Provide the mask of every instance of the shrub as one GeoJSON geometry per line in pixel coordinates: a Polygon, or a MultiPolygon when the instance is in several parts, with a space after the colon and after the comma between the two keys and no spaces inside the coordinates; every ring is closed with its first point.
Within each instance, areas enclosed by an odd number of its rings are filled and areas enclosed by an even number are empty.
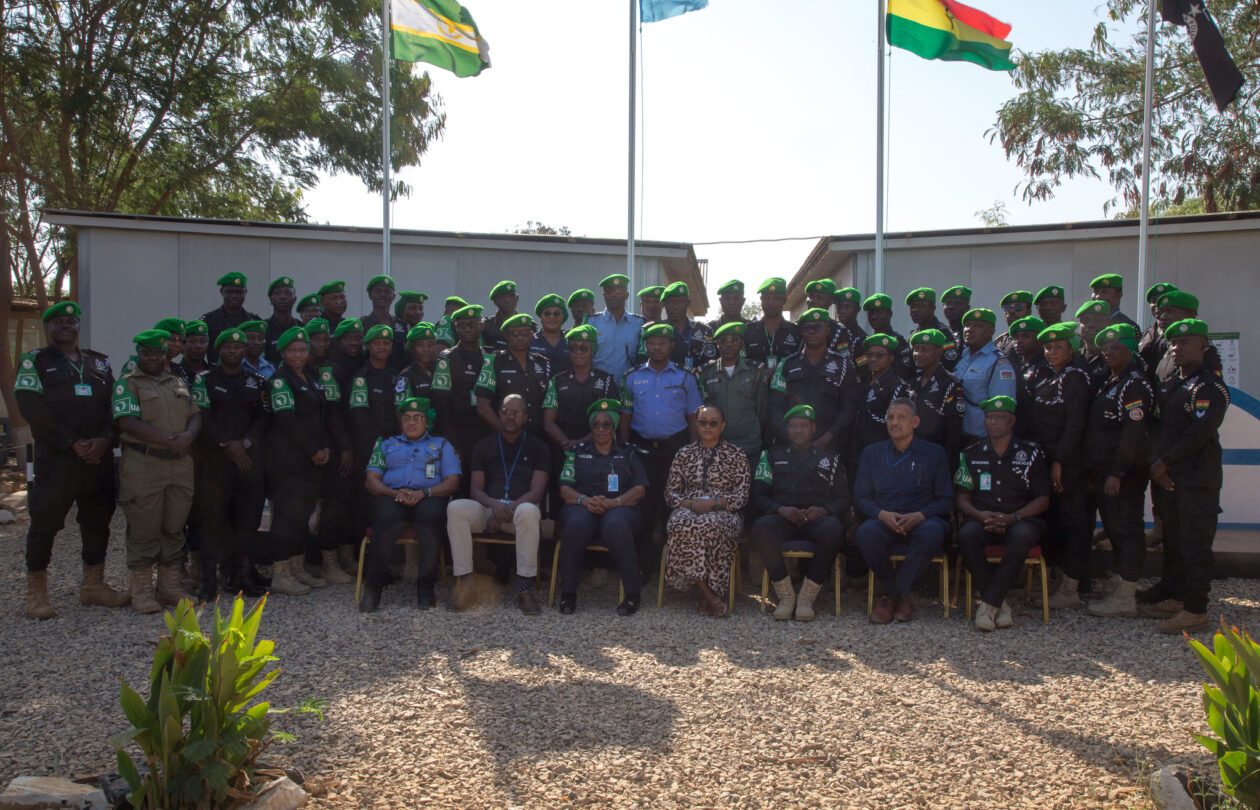
{"type": "Polygon", "coordinates": [[[1203,703],[1209,727],[1216,736],[1192,735],[1217,758],[1223,784],[1227,792],[1248,808],[1260,808],[1260,693],[1257,682],[1260,672],[1260,646],[1247,632],[1225,625],[1222,620],[1222,629],[1214,635],[1212,650],[1187,636],[1188,641],[1214,683],[1203,683],[1203,703]]]}

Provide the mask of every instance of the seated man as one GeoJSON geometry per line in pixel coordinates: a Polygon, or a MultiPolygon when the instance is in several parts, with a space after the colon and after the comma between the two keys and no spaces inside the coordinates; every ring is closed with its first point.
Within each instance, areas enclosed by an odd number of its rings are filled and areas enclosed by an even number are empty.
{"type": "Polygon", "coordinates": [[[945,518],[953,504],[949,469],[943,448],[914,437],[919,420],[913,400],[898,397],[889,404],[885,419],[890,439],[867,446],[860,459],[853,499],[864,521],[856,530],[856,542],[865,561],[884,587],[884,594],[876,603],[870,618],[871,623],[885,624],[894,619],[904,622],[912,618],[910,590],[923,570],[942,550],[949,528],[945,518]],[[904,547],[905,560],[895,575],[889,557],[896,546],[904,547]]]}
{"type": "Polygon", "coordinates": [[[761,453],[752,484],[753,506],[761,516],[752,526],[752,534],[779,600],[773,619],[785,620],[812,621],[814,617],[813,601],[844,545],[845,535],[842,520],[849,508],[848,486],[844,470],[837,455],[812,447],[816,428],[815,415],[812,406],[802,404],[794,407],[784,415],[789,445],[774,447],[761,453]],[[808,566],[799,595],[795,594],[781,551],[782,543],[793,540],[807,540],[814,545],[814,556],[808,566]]]}
{"type": "Polygon", "coordinates": [[[647,491],[647,475],[635,446],[615,441],[620,419],[621,402],[611,399],[600,399],[587,408],[591,438],[568,449],[560,479],[560,495],[564,503],[560,519],[561,527],[560,609],[561,614],[572,614],[576,608],[576,593],[586,544],[596,541],[609,549],[620,575],[625,595],[616,612],[623,616],[633,615],[640,607],[641,579],[634,538],[643,531],[643,523],[637,506],[647,491]]]}
{"type": "Polygon", "coordinates": [[[987,440],[975,443],[963,451],[961,463],[955,476],[958,510],[965,519],[958,535],[960,554],[976,582],[982,599],[974,618],[976,628],[986,632],[1012,626],[1011,609],[1005,597],[1022,568],[1029,550],[1039,543],[1046,525],[1040,516],[1048,509],[1050,500],[1049,470],[1044,451],[1035,443],[1013,438],[1016,403],[1011,397],[997,396],[981,402],[987,440]],[[1001,562],[992,570],[986,559],[985,546],[1005,545],[1001,562]]]}
{"type": "Polygon", "coordinates": [[[476,604],[476,595],[471,575],[473,571],[472,532],[503,530],[514,534],[518,582],[517,606],[527,615],[539,614],[540,608],[533,588],[536,574],[541,513],[539,505],[545,493],[550,465],[550,452],[543,440],[524,432],[527,416],[526,400],[519,394],[508,394],[501,402],[497,415],[500,431],[482,439],[474,446],[470,463],[470,498],[453,501],[447,506],[447,529],[452,551],[452,566],[457,582],[453,601],[456,610],[464,610],[476,604]]]}
{"type": "Polygon", "coordinates": [[[362,612],[374,612],[379,605],[383,587],[393,579],[388,565],[396,542],[409,523],[415,529],[418,549],[417,605],[423,611],[436,605],[434,590],[439,549],[435,528],[443,519],[449,495],[457,488],[460,476],[460,463],[454,447],[443,438],[429,435],[428,428],[433,412],[426,398],[408,398],[398,405],[401,434],[377,440],[366,469],[365,487],[371,496],[370,513],[372,532],[365,583],[358,607],[362,612]]]}

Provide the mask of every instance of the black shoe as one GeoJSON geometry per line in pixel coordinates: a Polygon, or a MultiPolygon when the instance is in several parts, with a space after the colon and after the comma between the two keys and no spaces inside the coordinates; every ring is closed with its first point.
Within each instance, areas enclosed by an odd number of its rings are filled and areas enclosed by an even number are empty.
{"type": "Polygon", "coordinates": [[[227,589],[232,593],[238,593],[247,598],[257,598],[263,596],[267,593],[266,589],[253,579],[254,567],[247,563],[240,566],[236,573],[226,585],[227,589]]]}
{"type": "Polygon", "coordinates": [[[264,575],[258,570],[257,566],[251,565],[251,581],[261,588],[269,588],[272,583],[272,578],[264,575]]]}
{"type": "Polygon", "coordinates": [[[629,616],[633,615],[639,610],[641,601],[640,596],[639,595],[628,596],[617,606],[616,611],[617,615],[622,616],[629,616]]]}
{"type": "Polygon", "coordinates": [[[361,612],[367,613],[374,612],[378,609],[381,597],[381,589],[365,583],[358,603],[358,607],[361,612]]]}
{"type": "Polygon", "coordinates": [[[559,604],[559,612],[563,615],[572,615],[576,609],[576,595],[565,594],[561,596],[559,604]]]}
{"type": "Polygon", "coordinates": [[[1176,597],[1172,589],[1166,585],[1163,579],[1151,586],[1137,591],[1135,595],[1136,601],[1140,604],[1154,604],[1176,597]]]}
{"type": "Polygon", "coordinates": [[[417,598],[417,606],[419,610],[429,610],[436,607],[436,599],[433,591],[418,591],[417,598]]]}

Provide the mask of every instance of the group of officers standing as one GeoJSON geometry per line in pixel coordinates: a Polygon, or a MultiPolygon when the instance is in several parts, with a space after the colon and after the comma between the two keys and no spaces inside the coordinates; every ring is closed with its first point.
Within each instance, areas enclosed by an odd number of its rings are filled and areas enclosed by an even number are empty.
{"type": "MultiPolygon", "coordinates": [[[[986,542],[1002,546],[1011,523],[1027,521],[1057,572],[1051,607],[1075,607],[1091,592],[1090,556],[1095,514],[1112,544],[1114,587],[1088,607],[1097,616],[1157,616],[1166,632],[1204,629],[1222,470],[1218,429],[1230,400],[1194,296],[1162,282],[1145,295],[1155,321],[1143,334],[1121,310],[1122,276],[1100,275],[1070,322],[1063,287],[1013,292],[1001,298],[1002,335],[994,311],[972,306],[970,289],[953,285],[939,296],[928,287],[911,291],[905,301],[915,328],[907,338],[892,329],[893,299],[816,279],[806,284],[806,310],[794,321],[784,314],[788,283],[772,277],[758,287],[762,317],[746,321],[744,283],[732,280],[718,288],[721,315],[709,324],[688,319],[689,290],[683,281],[638,291],[638,314],[628,311],[630,280],[616,273],[599,282],[605,309],[596,313],[593,290],[541,297],[532,316],[518,311],[518,285],[503,280],[490,291],[493,314],[452,295],[435,323],[425,319],[426,296],[378,275],[367,286],[372,312],[348,319],[344,282],[332,282],[299,300],[293,278],[277,278],[267,289],[272,312],[266,319],[245,310],[247,279],[234,271],[217,280],[224,305],[191,322],[168,317],[135,336],[136,353],[116,381],[107,357],[78,345],[79,307],[63,301],[42,314],[48,345],[19,359],[17,400],[35,441],[27,557],[27,615],[53,617],[45,580],[54,537],[74,503],[83,538],[81,602],[154,612],[196,590],[209,600],[221,586],[253,596],[268,590],[291,594],[353,579],[355,546],[371,523],[372,498],[381,495],[381,442],[399,435],[400,410],[426,414],[425,437],[441,437],[466,467],[480,444],[504,435],[503,402],[520,403],[522,432],[546,444],[549,509],[559,510],[562,467],[590,459],[592,405],[614,403],[618,445],[633,446],[646,477],[639,562],[653,571],[665,516],[662,492],[672,459],[696,434],[696,407],[712,402],[725,419],[724,439],[742,450],[766,490],[757,501],[794,514],[756,537],[762,552],[804,535],[812,521],[852,522],[816,506],[834,503],[835,471],[852,484],[865,448],[889,439],[890,404],[913,402],[916,438],[942,447],[969,505],[958,508],[962,523],[977,522],[986,542]],[[126,512],[129,593],[111,589],[102,574],[115,499],[126,512]],[[1154,587],[1137,593],[1146,545],[1142,512],[1148,483],[1164,545],[1164,575],[1154,587]],[[788,425],[804,404],[813,423],[806,457],[788,425]],[[994,441],[991,412],[1011,414],[1015,441],[994,441]],[[1043,453],[1049,493],[1032,478],[1028,448],[1043,453]],[[194,581],[183,579],[186,551],[192,551],[194,581]],[[257,531],[269,499],[270,531],[257,531]],[[117,485],[111,450],[122,445],[117,485]]],[[[407,489],[441,498],[470,496],[468,469],[458,480],[415,464],[407,489]]],[[[434,560],[427,554],[418,573],[421,604],[433,604],[434,560]]],[[[565,482],[600,479],[595,470],[567,469],[565,482]]]]}

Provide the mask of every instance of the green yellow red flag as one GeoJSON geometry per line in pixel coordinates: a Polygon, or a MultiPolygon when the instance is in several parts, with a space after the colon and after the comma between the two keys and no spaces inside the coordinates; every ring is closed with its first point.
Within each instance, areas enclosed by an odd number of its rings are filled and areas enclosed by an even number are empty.
{"type": "Polygon", "coordinates": [[[948,61],[969,61],[991,70],[1012,70],[1015,66],[1010,57],[1011,43],[1002,38],[1010,32],[1010,26],[980,11],[953,0],[888,0],[886,27],[889,43],[910,51],[926,59],[938,59],[948,61]]]}

